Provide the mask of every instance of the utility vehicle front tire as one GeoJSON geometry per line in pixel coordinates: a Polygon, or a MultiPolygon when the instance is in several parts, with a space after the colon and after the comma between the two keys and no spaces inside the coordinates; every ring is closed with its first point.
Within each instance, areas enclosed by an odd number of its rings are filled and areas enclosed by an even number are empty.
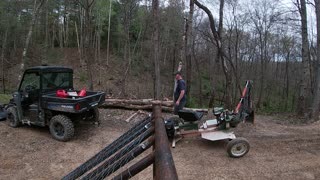
{"type": "Polygon", "coordinates": [[[21,122],[19,121],[17,109],[16,107],[9,107],[7,110],[8,113],[7,120],[9,126],[15,128],[20,126],[21,124],[21,122]]]}
{"type": "Polygon", "coordinates": [[[74,135],[74,127],[73,123],[69,117],[62,115],[56,115],[51,118],[49,126],[50,132],[54,139],[61,141],[65,141],[63,142],[70,140],[74,135]]]}
{"type": "Polygon", "coordinates": [[[249,152],[250,148],[249,142],[244,138],[236,138],[238,139],[234,139],[228,142],[227,147],[227,153],[228,153],[230,157],[237,158],[243,157],[245,155],[249,152]]]}

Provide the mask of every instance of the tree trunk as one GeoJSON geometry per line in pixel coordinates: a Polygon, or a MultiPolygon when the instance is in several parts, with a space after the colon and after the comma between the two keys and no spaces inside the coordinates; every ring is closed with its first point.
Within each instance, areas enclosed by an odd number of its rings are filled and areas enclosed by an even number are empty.
{"type": "Polygon", "coordinates": [[[193,40],[192,47],[192,54],[195,61],[196,68],[197,72],[198,84],[199,82],[198,87],[198,94],[199,104],[201,108],[203,106],[202,93],[202,81],[201,72],[202,70],[200,68],[200,63],[198,59],[197,57],[196,59],[195,48],[195,43],[193,40]]]}
{"type": "Polygon", "coordinates": [[[191,69],[192,63],[192,29],[193,23],[194,5],[194,1],[192,0],[190,0],[190,7],[188,19],[186,21],[185,40],[185,47],[186,71],[186,93],[189,97],[190,99],[191,95],[190,92],[192,73],[192,67],[191,69]]]}
{"type": "Polygon", "coordinates": [[[290,54],[290,50],[288,50],[287,57],[286,56],[285,72],[285,83],[283,84],[287,85],[285,87],[285,96],[283,96],[287,98],[283,99],[284,101],[285,99],[285,109],[283,110],[287,111],[288,107],[289,91],[289,66],[290,54]]]}
{"type": "MultiPolygon", "coordinates": [[[[232,104],[232,98],[231,100],[232,94],[232,80],[231,75],[228,69],[227,64],[224,57],[222,55],[222,46],[218,51],[217,55],[218,61],[220,58],[222,67],[225,77],[226,81],[225,92],[225,107],[229,109],[231,108],[232,104]]],[[[223,14],[224,4],[224,0],[220,0],[219,17],[218,35],[220,38],[221,39],[223,31],[223,14]]]]}
{"type": "MultiPolygon", "coordinates": [[[[210,10],[205,6],[198,2],[198,0],[194,0],[194,2],[198,7],[204,11],[205,11],[208,16],[210,24],[210,28],[212,33],[214,37],[215,42],[218,50],[218,54],[217,55],[219,59],[221,58],[222,65],[224,73],[226,80],[226,90],[225,107],[227,108],[231,108],[231,94],[232,92],[230,88],[229,88],[231,84],[232,78],[226,63],[225,59],[228,59],[229,63],[232,63],[230,59],[227,57],[225,52],[222,46],[221,40],[221,36],[217,30],[216,29],[215,22],[212,14],[210,10]]],[[[223,20],[223,10],[224,0],[221,0],[220,3],[220,11],[219,15],[221,20],[221,22],[219,22],[221,26],[220,34],[222,30],[223,20]]]]}
{"type": "Polygon", "coordinates": [[[86,40],[85,53],[85,58],[87,69],[88,80],[87,81],[87,88],[88,86],[89,90],[93,90],[93,83],[92,66],[92,62],[90,62],[91,58],[93,57],[92,54],[92,49],[91,38],[92,38],[91,36],[92,30],[90,16],[90,10],[91,6],[88,6],[88,8],[86,14],[86,35],[85,42],[86,40]]]}
{"type": "Polygon", "coordinates": [[[108,22],[108,29],[107,44],[107,67],[109,64],[109,58],[110,54],[109,56],[110,46],[110,37],[111,31],[110,33],[111,23],[111,18],[112,4],[112,0],[109,0],[110,3],[109,6],[108,22]]]}
{"type": "Polygon", "coordinates": [[[86,70],[88,79],[87,80],[87,87],[89,90],[93,90],[93,84],[92,65],[92,61],[90,62],[93,56],[92,49],[93,45],[92,40],[92,36],[91,13],[93,6],[95,0],[86,0],[83,9],[84,7],[84,25],[85,27],[84,34],[82,34],[83,38],[80,39],[84,39],[84,45],[83,43],[84,49],[83,53],[84,57],[85,65],[87,67],[82,67],[86,70]]]}
{"type": "Polygon", "coordinates": [[[99,12],[99,22],[98,26],[97,39],[97,54],[99,69],[99,80],[98,85],[101,85],[101,71],[102,67],[101,56],[101,36],[102,28],[101,15],[99,12]]]}
{"type": "MultiPolygon", "coordinates": [[[[259,109],[261,105],[264,87],[264,78],[265,80],[264,74],[265,71],[264,68],[265,55],[264,57],[265,48],[264,44],[265,44],[263,41],[262,32],[260,31],[259,30],[260,47],[260,60],[261,64],[260,65],[260,69],[259,78],[260,84],[258,92],[258,98],[256,106],[257,109],[259,109]]],[[[265,40],[268,38],[264,38],[265,40]]]]}
{"type": "MultiPolygon", "coordinates": [[[[108,98],[106,99],[105,100],[105,104],[112,105],[152,105],[152,104],[154,100],[152,99],[111,99],[113,98],[109,99],[108,98]]],[[[161,101],[161,105],[164,106],[173,107],[173,101],[161,101]]]]}
{"type": "Polygon", "coordinates": [[[52,34],[51,47],[53,49],[55,45],[55,21],[53,21],[52,28],[52,34]]]}
{"type": "MultiPolygon", "coordinates": [[[[208,106],[210,109],[213,108],[214,104],[215,97],[216,93],[215,86],[216,81],[215,80],[214,73],[209,73],[210,79],[211,88],[209,100],[208,106]]],[[[221,64],[217,61],[219,60],[215,60],[209,56],[208,57],[209,64],[208,68],[209,66],[208,72],[212,71],[214,68],[214,62],[217,62],[217,64],[221,64]]],[[[206,48],[207,54],[210,54],[210,52],[209,48],[206,48]]],[[[216,69],[218,69],[217,67],[216,69]]]]}
{"type": "Polygon", "coordinates": [[[299,10],[301,17],[301,25],[302,45],[302,69],[303,73],[301,77],[300,84],[300,91],[297,105],[297,114],[301,116],[304,116],[306,112],[307,113],[309,105],[309,101],[308,99],[310,95],[311,88],[310,87],[310,78],[309,57],[309,49],[307,21],[307,16],[306,1],[304,0],[300,0],[300,4],[301,6],[299,10]]]}
{"type": "Polygon", "coordinates": [[[34,0],[34,4],[33,8],[34,12],[33,11],[32,16],[28,32],[26,39],[25,44],[22,55],[21,65],[20,69],[19,80],[21,80],[22,76],[23,73],[25,69],[25,65],[27,61],[27,57],[26,56],[28,51],[29,45],[31,38],[33,30],[33,28],[35,24],[37,15],[38,15],[39,10],[43,4],[44,0],[40,0],[39,4],[37,4],[37,0],[34,0]]]}
{"type": "Polygon", "coordinates": [[[157,0],[153,0],[152,3],[153,22],[153,35],[152,33],[153,41],[153,52],[154,70],[154,98],[156,99],[160,99],[161,92],[160,75],[160,62],[159,56],[160,46],[159,37],[160,39],[159,22],[159,1],[157,0]]]}
{"type": "Polygon", "coordinates": [[[58,25],[58,31],[59,43],[59,47],[62,48],[63,48],[63,29],[64,29],[63,27],[64,23],[61,24],[60,21],[61,14],[61,10],[60,10],[62,5],[59,3],[58,6],[58,15],[57,19],[58,25]]]}
{"type": "MultiPolygon", "coordinates": [[[[101,108],[112,108],[121,109],[140,110],[152,110],[152,104],[156,103],[160,103],[158,102],[157,102],[152,99],[105,99],[105,101],[101,106],[101,108]]],[[[163,110],[167,112],[173,112],[173,108],[174,104],[173,101],[161,101],[161,104],[160,104],[163,110]]],[[[186,108],[182,108],[185,110],[201,111],[207,113],[208,111],[208,109],[200,109],[186,108]]]]}
{"type": "Polygon", "coordinates": [[[5,56],[4,58],[4,53],[6,49],[6,45],[8,32],[9,26],[6,27],[8,28],[6,28],[3,40],[1,53],[2,69],[2,78],[1,76],[3,90],[3,94],[5,94],[5,88],[6,90],[5,83],[5,66],[4,62],[5,56]]]}
{"type": "Polygon", "coordinates": [[[133,3],[130,1],[125,1],[125,4],[123,4],[123,11],[124,15],[123,19],[124,33],[125,33],[124,38],[124,48],[123,52],[124,60],[127,60],[126,69],[122,79],[121,80],[122,85],[121,89],[121,93],[125,98],[127,95],[126,89],[126,84],[127,78],[130,72],[132,60],[131,59],[131,47],[130,42],[131,44],[130,37],[130,31],[132,16],[131,14],[133,9],[131,9],[132,7],[130,3],[133,3]]]}
{"type": "Polygon", "coordinates": [[[317,62],[316,66],[319,66],[315,69],[317,69],[316,80],[315,85],[316,89],[315,90],[315,94],[313,99],[312,112],[312,116],[313,120],[319,120],[319,116],[320,100],[320,0],[315,0],[316,15],[317,29],[317,62]]]}
{"type": "Polygon", "coordinates": [[[128,15],[125,16],[127,16],[125,22],[125,34],[126,32],[125,38],[124,55],[124,59],[127,60],[128,60],[127,65],[122,81],[122,92],[123,96],[127,96],[126,88],[126,84],[127,78],[130,72],[131,66],[131,50],[129,30],[130,26],[130,21],[128,15]]]}
{"type": "Polygon", "coordinates": [[[42,64],[47,64],[48,62],[48,55],[49,39],[49,26],[48,28],[49,21],[48,23],[49,19],[48,13],[49,9],[48,4],[48,0],[46,0],[46,4],[45,19],[45,56],[43,60],[42,59],[42,64]]]}
{"type": "Polygon", "coordinates": [[[71,1],[65,1],[64,4],[64,9],[65,7],[64,12],[64,39],[63,37],[64,41],[64,46],[67,47],[68,47],[69,37],[69,20],[67,14],[69,13],[68,10],[68,6],[70,2],[71,1]]]}
{"type": "Polygon", "coordinates": [[[79,36],[78,29],[76,21],[75,22],[75,27],[77,42],[78,51],[80,62],[81,66],[82,64],[82,55],[81,51],[80,42],[79,36]]]}

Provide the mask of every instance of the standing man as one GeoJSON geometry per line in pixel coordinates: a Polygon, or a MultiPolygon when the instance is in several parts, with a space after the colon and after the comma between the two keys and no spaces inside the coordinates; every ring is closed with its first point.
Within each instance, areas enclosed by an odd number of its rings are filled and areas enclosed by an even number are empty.
{"type": "Polygon", "coordinates": [[[174,93],[174,114],[178,114],[178,111],[182,109],[186,104],[186,94],[185,92],[186,88],[185,81],[182,79],[181,72],[179,71],[175,73],[176,85],[174,93]]]}

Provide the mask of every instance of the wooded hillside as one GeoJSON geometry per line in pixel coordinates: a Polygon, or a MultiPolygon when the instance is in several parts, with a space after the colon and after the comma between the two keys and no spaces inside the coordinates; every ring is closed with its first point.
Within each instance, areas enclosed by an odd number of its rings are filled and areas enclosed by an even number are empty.
{"type": "Polygon", "coordinates": [[[188,107],[208,107],[214,105],[223,105],[227,108],[233,109],[241,95],[241,90],[246,80],[253,80],[255,109],[266,112],[291,112],[307,117],[311,115],[318,117],[320,97],[320,67],[320,53],[319,46],[320,18],[320,5],[318,0],[296,0],[285,2],[277,0],[254,0],[249,2],[242,0],[168,0],[164,1],[154,0],[21,0],[1,0],[0,5],[0,74],[0,93],[10,93],[15,90],[24,69],[28,67],[44,64],[69,66],[74,68],[76,88],[85,88],[106,91],[108,95],[117,98],[121,97],[132,98],[171,98],[174,84],[173,74],[179,62],[183,62],[182,72],[187,85],[188,107]]]}

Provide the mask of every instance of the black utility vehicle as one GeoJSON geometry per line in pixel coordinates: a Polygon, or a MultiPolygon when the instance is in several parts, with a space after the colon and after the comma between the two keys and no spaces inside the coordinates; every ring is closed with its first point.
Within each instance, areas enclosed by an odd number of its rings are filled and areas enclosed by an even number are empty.
{"type": "Polygon", "coordinates": [[[51,66],[37,66],[26,70],[20,83],[18,91],[13,93],[13,97],[8,105],[4,105],[7,112],[7,120],[10,127],[17,127],[23,124],[42,126],[49,126],[50,132],[55,139],[62,141],[68,141],[74,136],[74,121],[81,120],[91,121],[99,123],[99,116],[98,105],[104,102],[105,96],[105,92],[95,92],[87,91],[84,97],[77,96],[78,91],[73,90],[73,70],[65,67],[51,66]],[[62,90],[66,92],[71,92],[70,96],[62,97],[57,96],[57,90],[62,90]]]}

